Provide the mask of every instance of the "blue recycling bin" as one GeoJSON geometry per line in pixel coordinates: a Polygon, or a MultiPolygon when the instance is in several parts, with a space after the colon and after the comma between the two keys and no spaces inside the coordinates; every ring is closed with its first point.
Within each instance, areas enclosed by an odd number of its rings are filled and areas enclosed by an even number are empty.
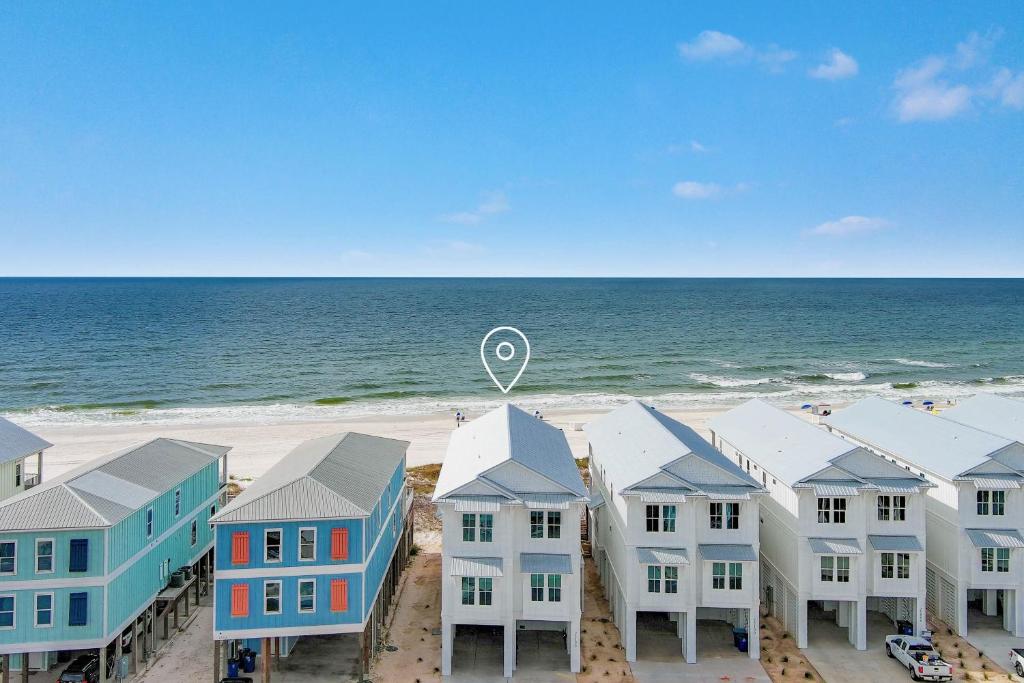
{"type": "Polygon", "coordinates": [[[235,659],[229,659],[227,663],[227,674],[229,678],[235,678],[239,676],[239,660],[235,659]]]}
{"type": "Polygon", "coordinates": [[[734,628],[733,631],[734,644],[740,652],[748,652],[748,636],[746,628],[740,627],[742,628],[734,628]]]}
{"type": "Polygon", "coordinates": [[[256,653],[250,649],[246,649],[241,654],[241,658],[242,668],[245,673],[253,673],[256,668],[256,653]]]}
{"type": "Polygon", "coordinates": [[[899,635],[914,636],[914,628],[912,622],[905,620],[898,620],[896,623],[899,635]]]}

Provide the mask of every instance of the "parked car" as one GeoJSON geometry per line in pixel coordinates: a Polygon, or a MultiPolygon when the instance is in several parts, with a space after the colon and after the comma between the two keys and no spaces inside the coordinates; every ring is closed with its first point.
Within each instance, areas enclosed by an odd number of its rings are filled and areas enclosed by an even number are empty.
{"type": "Polygon", "coordinates": [[[951,681],[953,674],[953,666],[943,661],[930,642],[923,638],[903,635],[888,635],[885,640],[886,655],[895,658],[908,668],[912,680],[943,681],[951,681]]]}
{"type": "Polygon", "coordinates": [[[78,657],[69,664],[62,673],[57,683],[97,683],[99,680],[99,657],[95,654],[86,654],[78,657]]]}
{"type": "Polygon", "coordinates": [[[1014,648],[1009,652],[1012,669],[1013,668],[1018,676],[1024,677],[1024,648],[1014,648]]]}

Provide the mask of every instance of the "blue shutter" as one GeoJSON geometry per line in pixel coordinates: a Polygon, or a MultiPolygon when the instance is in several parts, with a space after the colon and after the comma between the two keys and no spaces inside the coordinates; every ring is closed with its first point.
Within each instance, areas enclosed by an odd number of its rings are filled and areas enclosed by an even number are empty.
{"type": "Polygon", "coordinates": [[[69,626],[83,626],[87,624],[88,606],[88,594],[84,592],[70,593],[69,608],[69,626]]]}
{"type": "Polygon", "coordinates": [[[88,539],[71,539],[70,544],[70,551],[69,572],[84,572],[88,571],[88,539]]]}

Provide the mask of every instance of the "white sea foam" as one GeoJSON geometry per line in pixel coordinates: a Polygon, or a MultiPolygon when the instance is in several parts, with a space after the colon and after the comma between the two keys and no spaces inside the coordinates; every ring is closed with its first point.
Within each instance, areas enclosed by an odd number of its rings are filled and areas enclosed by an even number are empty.
{"type": "Polygon", "coordinates": [[[937,362],[900,358],[887,359],[901,365],[916,367],[937,368],[948,368],[957,367],[953,364],[950,364],[937,362]]]}
{"type": "Polygon", "coordinates": [[[698,382],[725,388],[732,387],[754,386],[781,381],[773,378],[762,378],[750,379],[723,377],[708,375],[701,373],[690,373],[689,377],[698,382]]]}
{"type": "Polygon", "coordinates": [[[826,376],[832,379],[839,381],[857,382],[867,379],[867,375],[865,373],[857,371],[859,372],[848,372],[822,373],[826,376]]]}

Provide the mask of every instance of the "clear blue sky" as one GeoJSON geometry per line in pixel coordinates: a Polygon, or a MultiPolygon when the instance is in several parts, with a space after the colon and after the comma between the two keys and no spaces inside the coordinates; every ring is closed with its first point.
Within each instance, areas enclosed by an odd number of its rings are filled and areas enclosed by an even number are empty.
{"type": "Polygon", "coordinates": [[[461,3],[341,4],[6,2],[0,10],[0,275],[1024,275],[1024,2],[971,3],[728,3],[633,3],[461,3]]]}

